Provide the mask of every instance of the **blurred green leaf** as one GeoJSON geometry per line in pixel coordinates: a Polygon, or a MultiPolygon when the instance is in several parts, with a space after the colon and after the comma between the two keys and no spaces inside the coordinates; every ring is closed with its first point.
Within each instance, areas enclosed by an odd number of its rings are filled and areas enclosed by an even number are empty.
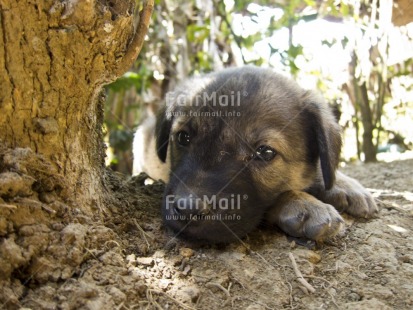
{"type": "Polygon", "coordinates": [[[188,25],[187,30],[187,36],[189,41],[195,43],[200,43],[202,42],[209,37],[210,33],[210,30],[208,25],[199,25],[191,24],[193,25],[188,25]]]}
{"type": "Polygon", "coordinates": [[[123,75],[123,76],[119,78],[115,81],[110,84],[107,85],[106,88],[114,91],[115,92],[119,92],[127,90],[131,88],[132,87],[139,88],[142,82],[142,76],[136,73],[132,72],[128,72],[123,75]]]}
{"type": "Polygon", "coordinates": [[[115,130],[111,130],[109,137],[109,143],[112,148],[117,149],[123,151],[125,151],[131,148],[131,146],[133,139],[133,134],[134,133],[129,130],[122,130],[119,129],[115,130]]]}

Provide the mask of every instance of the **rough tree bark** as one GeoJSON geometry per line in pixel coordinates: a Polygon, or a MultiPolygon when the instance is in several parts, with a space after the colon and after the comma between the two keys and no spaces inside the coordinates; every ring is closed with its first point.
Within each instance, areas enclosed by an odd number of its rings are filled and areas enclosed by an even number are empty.
{"type": "Polygon", "coordinates": [[[13,302],[13,289],[4,289],[10,282],[10,276],[18,271],[20,278],[29,277],[39,282],[69,278],[82,259],[73,254],[68,255],[69,248],[74,251],[77,246],[65,244],[73,233],[72,223],[81,223],[80,216],[89,217],[105,213],[107,198],[104,164],[105,149],[102,138],[103,108],[100,94],[103,85],[119,76],[129,68],[139,53],[153,7],[153,1],[146,1],[142,8],[136,31],[133,26],[135,6],[135,0],[91,0],[87,1],[67,0],[0,0],[0,267],[0,285],[3,289],[0,293],[0,305],[13,302]],[[66,262],[60,264],[53,261],[65,256],[66,262]]]}
{"type": "Polygon", "coordinates": [[[360,98],[359,105],[361,113],[361,119],[363,126],[363,138],[362,149],[365,157],[364,160],[366,162],[373,162],[377,161],[376,156],[377,151],[376,147],[373,142],[373,132],[375,128],[375,125],[372,117],[372,113],[368,96],[368,92],[366,82],[364,82],[358,86],[357,92],[360,92],[360,98]]]}
{"type": "Polygon", "coordinates": [[[0,112],[0,139],[3,145],[10,148],[27,147],[50,160],[58,173],[64,176],[77,202],[90,202],[90,198],[98,196],[96,191],[99,187],[104,154],[101,131],[103,113],[98,98],[102,85],[120,75],[125,69],[122,61],[127,58],[133,61],[138,53],[128,46],[134,33],[133,24],[133,13],[134,1],[47,1],[43,0],[29,1],[1,0],[1,16],[0,37],[2,41],[0,52],[0,112]]]}

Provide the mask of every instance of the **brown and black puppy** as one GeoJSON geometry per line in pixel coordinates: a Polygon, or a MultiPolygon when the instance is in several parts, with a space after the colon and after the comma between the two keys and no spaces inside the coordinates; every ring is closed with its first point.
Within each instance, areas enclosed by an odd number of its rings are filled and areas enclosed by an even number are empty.
{"type": "MultiPolygon", "coordinates": [[[[356,181],[337,171],[341,144],[340,128],[323,99],[301,88],[295,83],[269,69],[244,67],[225,70],[189,80],[167,95],[165,106],[157,116],[155,133],[156,141],[145,138],[146,144],[164,163],[151,164],[155,171],[144,170],[153,159],[134,158],[142,168],[137,173],[143,170],[153,177],[163,179],[167,182],[162,208],[162,212],[165,223],[177,236],[196,241],[213,243],[230,242],[245,235],[264,221],[275,224],[289,235],[319,240],[335,236],[343,226],[343,219],[338,212],[346,212],[354,216],[369,218],[378,211],[371,195],[356,181]]],[[[135,141],[135,151],[139,146],[137,137],[135,141]]]]}

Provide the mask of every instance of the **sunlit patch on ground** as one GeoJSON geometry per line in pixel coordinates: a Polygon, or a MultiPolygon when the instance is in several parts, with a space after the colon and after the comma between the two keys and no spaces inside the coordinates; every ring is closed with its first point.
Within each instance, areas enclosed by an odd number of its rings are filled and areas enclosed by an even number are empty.
{"type": "MultiPolygon", "coordinates": [[[[402,160],[413,159],[413,151],[406,151],[402,153],[396,152],[389,152],[379,153],[377,154],[377,158],[379,161],[390,162],[397,160],[402,160]]],[[[413,188],[413,183],[412,186],[413,188]]]]}

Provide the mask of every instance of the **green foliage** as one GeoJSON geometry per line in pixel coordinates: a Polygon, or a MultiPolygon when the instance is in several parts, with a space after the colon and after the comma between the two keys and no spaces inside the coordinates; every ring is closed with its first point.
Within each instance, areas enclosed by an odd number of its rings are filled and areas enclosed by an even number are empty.
{"type": "Polygon", "coordinates": [[[114,129],[110,131],[109,138],[109,143],[111,147],[120,151],[124,152],[130,149],[133,139],[133,134],[130,130],[120,129],[114,129]]]}
{"type": "Polygon", "coordinates": [[[205,21],[206,25],[198,25],[192,24],[188,25],[187,30],[187,37],[189,41],[189,42],[197,44],[203,43],[209,37],[210,33],[210,28],[208,24],[208,20],[205,21]]]}
{"type": "Polygon", "coordinates": [[[129,72],[123,76],[119,78],[111,84],[107,85],[107,89],[116,92],[120,92],[125,91],[131,88],[132,87],[138,88],[138,86],[142,84],[142,79],[137,73],[129,72]]]}
{"type": "Polygon", "coordinates": [[[133,86],[139,92],[142,88],[145,89],[150,85],[149,79],[153,74],[147,67],[143,66],[136,72],[129,71],[112,83],[107,85],[106,88],[107,91],[111,91],[119,93],[131,89],[133,86]]]}

